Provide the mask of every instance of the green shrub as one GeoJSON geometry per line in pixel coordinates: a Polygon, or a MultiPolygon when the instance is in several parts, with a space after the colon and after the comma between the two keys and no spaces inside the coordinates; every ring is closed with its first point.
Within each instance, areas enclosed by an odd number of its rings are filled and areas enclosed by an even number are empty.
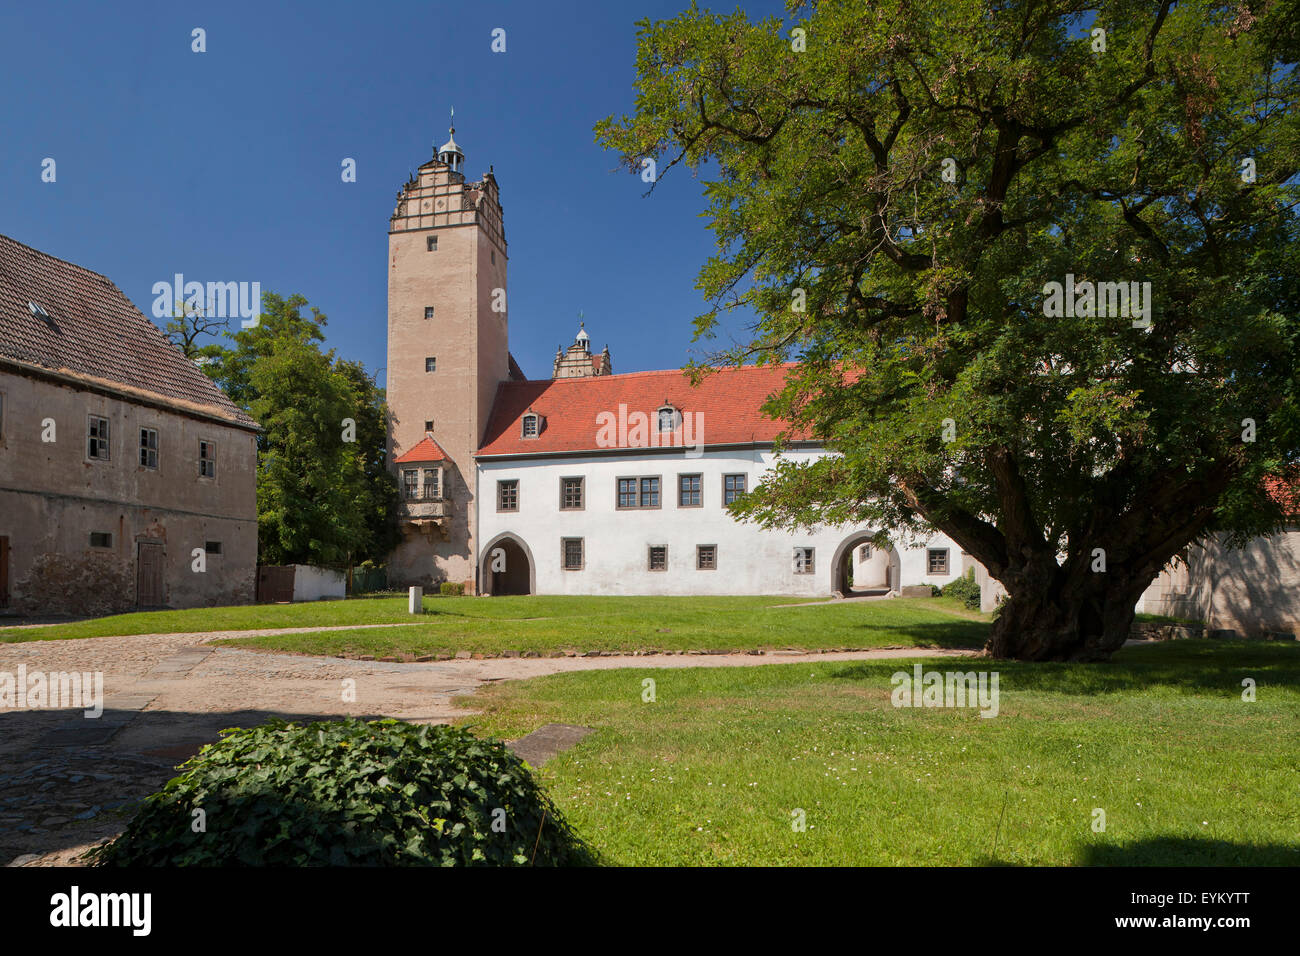
{"type": "Polygon", "coordinates": [[[464,592],[464,582],[451,582],[445,581],[440,583],[440,593],[444,596],[463,596],[464,592]]]}
{"type": "Polygon", "coordinates": [[[963,602],[965,607],[975,610],[979,609],[981,601],[980,592],[980,587],[974,578],[974,569],[970,567],[965,574],[945,586],[941,592],[942,596],[960,598],[963,602]]]}
{"type": "Polygon", "coordinates": [[[394,720],[366,722],[356,719],[300,725],[276,719],[256,728],[230,730],[179,768],[183,773],[152,794],[118,840],[94,852],[99,865],[241,865],[264,866],[360,865],[582,865],[597,862],[535,781],[526,765],[496,740],[480,739],[463,730],[445,726],[418,726],[394,720]],[[201,808],[206,832],[193,832],[201,808]]]}

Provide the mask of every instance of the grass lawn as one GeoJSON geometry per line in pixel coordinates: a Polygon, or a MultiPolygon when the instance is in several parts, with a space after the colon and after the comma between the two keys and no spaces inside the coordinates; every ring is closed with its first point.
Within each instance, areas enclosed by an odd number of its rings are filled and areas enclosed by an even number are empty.
{"type": "Polygon", "coordinates": [[[170,633],[420,622],[412,627],[271,635],[222,641],[227,644],[323,655],[347,653],[391,656],[512,650],[546,653],[565,650],[740,650],[789,647],[815,649],[883,646],[981,646],[987,635],[986,617],[964,609],[956,599],[905,599],[775,608],[796,600],[786,597],[619,597],[533,596],[489,598],[426,598],[423,618],[406,614],[406,599],[375,599],[134,613],[38,628],[0,629],[0,641],[8,642],[154,633],[170,633]]]}
{"type": "Polygon", "coordinates": [[[711,650],[736,651],[785,648],[828,649],[906,646],[980,647],[987,638],[988,624],[977,614],[965,611],[954,599],[905,599],[802,607],[773,607],[790,601],[786,598],[753,598],[531,597],[527,598],[459,599],[440,604],[435,620],[417,627],[272,635],[219,641],[227,645],[326,655],[347,653],[383,656],[450,654],[459,651],[490,654],[508,650],[546,654],[564,651],[711,650]]]}
{"type": "MultiPolygon", "coordinates": [[[[1000,714],[987,720],[972,709],[906,709],[890,706],[891,675],[911,662],[814,662],[746,668],[593,671],[491,685],[470,700],[489,712],[466,721],[475,731],[513,739],[551,721],[597,727],[597,732],[541,769],[541,779],[579,832],[613,864],[886,865],[1173,865],[1300,864],[1300,649],[1298,645],[1186,641],[1123,649],[1110,664],[999,664],[1000,714]],[[1241,701],[1244,677],[1257,681],[1257,702],[1241,701]],[[656,702],[642,702],[643,679],[656,680],[656,702]],[[1092,832],[1093,808],[1105,810],[1105,832],[1092,832]],[[794,832],[791,813],[805,810],[807,831],[794,832]]],[[[990,661],[928,661],[927,670],[984,669],[990,661]]]]}

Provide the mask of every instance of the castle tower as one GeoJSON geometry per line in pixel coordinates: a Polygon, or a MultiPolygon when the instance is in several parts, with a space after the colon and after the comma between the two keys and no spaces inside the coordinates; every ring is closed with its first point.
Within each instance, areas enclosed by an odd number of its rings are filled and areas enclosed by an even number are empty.
{"type": "Polygon", "coordinates": [[[453,125],[449,138],[399,191],[389,227],[388,282],[387,397],[390,410],[389,453],[403,498],[400,522],[404,538],[389,559],[389,583],[398,586],[462,581],[472,594],[476,575],[474,455],[481,443],[498,384],[509,377],[508,332],[506,306],[507,256],[498,186],[491,169],[478,182],[465,182],[465,155],[455,141],[453,125]]]}

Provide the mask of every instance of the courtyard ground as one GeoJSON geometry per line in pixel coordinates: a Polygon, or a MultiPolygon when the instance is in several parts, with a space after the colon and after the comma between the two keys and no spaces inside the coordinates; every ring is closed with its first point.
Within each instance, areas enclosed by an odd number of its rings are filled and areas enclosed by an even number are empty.
{"type": "Polygon", "coordinates": [[[82,637],[69,636],[64,625],[7,632],[0,644],[0,670],[103,671],[107,701],[103,718],[88,721],[78,711],[0,710],[0,864],[17,857],[27,866],[67,862],[124,827],[132,801],[159,788],[181,762],[227,727],[256,725],[272,715],[313,721],[349,715],[469,723],[475,731],[514,740],[550,722],[586,726],[596,731],[540,769],[541,779],[578,829],[613,863],[971,864],[1300,863],[1300,645],[1191,641],[1127,647],[1108,665],[1025,665],[967,659],[959,669],[999,671],[1001,703],[996,719],[969,709],[901,709],[890,706],[891,674],[921,659],[927,669],[952,670],[982,642],[988,621],[941,600],[850,602],[777,608],[773,599],[686,599],[649,621],[634,599],[583,599],[585,616],[565,599],[449,600],[434,620],[410,626],[380,619],[393,611],[376,601],[363,615],[344,604],[217,610],[213,618],[251,626],[298,625],[298,633],[213,629],[199,611],[81,621],[82,637]],[[406,653],[437,646],[459,654],[510,653],[510,657],[402,663],[305,655],[306,646],[353,653],[366,647],[406,653]],[[342,631],[324,631],[320,610],[343,608],[342,631]],[[141,617],[173,633],[131,633],[141,617]],[[850,653],[806,653],[809,648],[870,647],[850,653]],[[1258,684],[1255,702],[1241,699],[1246,677],[1258,684]],[[1106,812],[1106,830],[1092,831],[1097,809],[1106,812]],[[673,653],[614,655],[620,647],[673,653]],[[806,829],[791,826],[801,810],[806,829]]]}

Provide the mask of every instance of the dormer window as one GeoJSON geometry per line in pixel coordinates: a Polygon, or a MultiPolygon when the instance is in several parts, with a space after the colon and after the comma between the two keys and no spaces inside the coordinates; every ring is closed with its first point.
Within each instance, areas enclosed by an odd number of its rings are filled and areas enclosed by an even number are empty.
{"type": "Polygon", "coordinates": [[[528,413],[523,416],[521,434],[524,439],[530,439],[537,438],[540,432],[541,417],[535,413],[528,413]]]}
{"type": "Polygon", "coordinates": [[[681,424],[682,418],[680,411],[670,404],[666,404],[659,408],[657,413],[658,431],[662,433],[669,433],[677,431],[681,424]]]}
{"type": "Polygon", "coordinates": [[[49,321],[50,317],[48,313],[41,305],[36,303],[33,301],[29,301],[28,306],[30,313],[39,318],[49,321]]]}

